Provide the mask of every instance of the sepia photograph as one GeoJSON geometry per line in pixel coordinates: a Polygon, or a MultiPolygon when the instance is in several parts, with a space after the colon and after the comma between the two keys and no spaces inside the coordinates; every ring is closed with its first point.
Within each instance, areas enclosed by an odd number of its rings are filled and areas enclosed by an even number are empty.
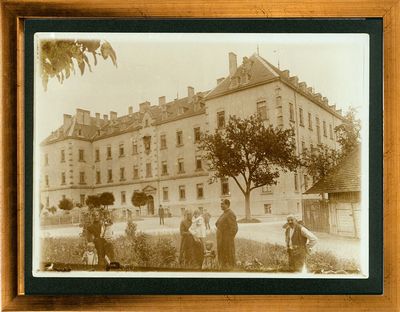
{"type": "Polygon", "coordinates": [[[33,276],[38,277],[183,277],[224,278],[228,277],[283,278],[328,278],[366,279],[369,275],[369,188],[369,36],[365,34],[205,33],[78,33],[44,32],[35,34],[34,92],[33,223],[33,276]]]}

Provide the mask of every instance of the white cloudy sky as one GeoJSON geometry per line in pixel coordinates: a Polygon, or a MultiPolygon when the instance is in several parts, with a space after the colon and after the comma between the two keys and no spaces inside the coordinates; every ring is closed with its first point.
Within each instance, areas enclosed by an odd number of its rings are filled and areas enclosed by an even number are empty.
{"type": "Polygon", "coordinates": [[[147,100],[156,105],[160,96],[166,96],[167,101],[186,96],[188,85],[193,86],[196,91],[204,91],[215,87],[217,78],[228,76],[228,53],[233,52],[237,54],[239,65],[244,56],[249,56],[256,52],[258,45],[260,55],[275,65],[283,69],[289,69],[291,75],[297,75],[303,81],[328,98],[330,103],[346,110],[350,105],[358,108],[368,107],[368,36],[359,34],[201,34],[49,34],[37,34],[37,38],[88,38],[106,40],[110,42],[117,54],[118,68],[114,67],[110,60],[105,61],[101,59],[91,72],[87,72],[82,76],[78,73],[72,76],[61,85],[54,79],[49,81],[48,90],[44,91],[40,79],[35,80],[35,137],[39,142],[51,132],[61,125],[64,113],[73,114],[77,108],[87,109],[93,113],[109,114],[110,109],[118,112],[119,116],[127,113],[128,105],[137,109],[139,103],[147,100]]]}

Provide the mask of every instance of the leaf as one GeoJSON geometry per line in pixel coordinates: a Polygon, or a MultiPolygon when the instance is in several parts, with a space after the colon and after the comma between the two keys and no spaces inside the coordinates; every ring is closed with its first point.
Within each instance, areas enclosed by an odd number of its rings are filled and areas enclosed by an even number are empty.
{"type": "Polygon", "coordinates": [[[82,76],[84,74],[85,64],[83,61],[79,62],[78,65],[82,76]]]}
{"type": "Polygon", "coordinates": [[[106,41],[101,45],[100,52],[101,50],[101,54],[105,60],[109,58],[107,57],[110,57],[114,65],[117,66],[116,59],[116,54],[114,50],[110,44],[110,43],[106,41]]]}

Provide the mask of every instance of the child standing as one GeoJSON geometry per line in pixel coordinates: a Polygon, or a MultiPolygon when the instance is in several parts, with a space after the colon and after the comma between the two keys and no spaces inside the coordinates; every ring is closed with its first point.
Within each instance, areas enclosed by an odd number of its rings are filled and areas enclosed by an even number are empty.
{"type": "Polygon", "coordinates": [[[98,263],[98,258],[97,254],[95,250],[95,245],[93,242],[89,242],[87,245],[87,249],[84,253],[82,257],[82,262],[86,265],[93,267],[97,265],[98,263]]]}
{"type": "Polygon", "coordinates": [[[211,241],[206,241],[205,245],[204,260],[202,265],[202,269],[205,270],[213,270],[217,268],[216,261],[216,254],[214,249],[213,251],[213,242],[211,241]]]}

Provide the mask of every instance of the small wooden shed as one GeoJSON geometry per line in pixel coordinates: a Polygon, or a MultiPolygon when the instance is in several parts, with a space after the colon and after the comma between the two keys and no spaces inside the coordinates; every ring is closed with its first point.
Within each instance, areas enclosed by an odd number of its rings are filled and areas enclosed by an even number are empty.
{"type": "Polygon", "coordinates": [[[307,226],[311,228],[315,227],[314,220],[324,220],[320,222],[327,223],[328,232],[344,236],[359,237],[360,233],[360,212],[362,208],[360,204],[361,188],[361,167],[360,146],[358,146],[335,168],[328,174],[304,193],[307,194],[317,194],[328,193],[328,201],[320,201],[319,209],[314,209],[311,211],[313,205],[309,205],[306,201],[303,204],[303,220],[307,226]],[[312,214],[322,214],[317,216],[312,214]]]}

